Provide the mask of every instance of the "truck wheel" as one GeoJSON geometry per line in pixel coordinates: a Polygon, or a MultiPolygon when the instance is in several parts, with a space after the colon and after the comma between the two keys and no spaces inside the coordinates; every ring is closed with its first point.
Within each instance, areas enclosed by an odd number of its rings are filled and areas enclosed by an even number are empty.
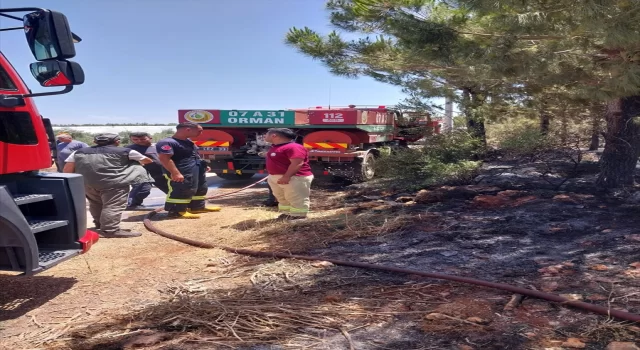
{"type": "Polygon", "coordinates": [[[373,179],[375,175],[375,156],[373,152],[369,152],[363,159],[358,161],[354,167],[354,180],[358,182],[364,182],[369,181],[373,179]]]}
{"type": "Polygon", "coordinates": [[[229,174],[230,173],[216,173],[217,176],[225,180],[230,181],[234,181],[245,180],[250,178],[254,176],[256,174],[250,173],[237,174],[233,173],[229,174]]]}

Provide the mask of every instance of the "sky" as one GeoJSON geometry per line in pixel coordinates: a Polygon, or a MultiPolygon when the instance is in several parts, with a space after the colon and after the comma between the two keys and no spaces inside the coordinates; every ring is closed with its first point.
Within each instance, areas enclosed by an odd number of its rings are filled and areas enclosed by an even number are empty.
{"type": "MultiPolygon", "coordinates": [[[[42,7],[61,12],[67,16],[72,31],[84,40],[76,45],[77,56],[72,60],[81,64],[85,73],[85,82],[66,95],[38,97],[35,101],[42,115],[51,119],[54,124],[71,123],[153,123],[176,122],[178,109],[271,109],[304,108],[313,106],[380,105],[393,105],[405,98],[398,87],[383,84],[368,78],[348,79],[330,74],[325,66],[284,44],[285,35],[291,27],[308,27],[325,34],[332,30],[324,0],[68,0],[61,1],[41,0],[0,0],[0,8],[19,7],[42,7]]],[[[52,91],[59,88],[42,88],[30,74],[28,65],[34,61],[22,31],[0,32],[0,49],[34,92],[52,91]]],[[[21,26],[19,21],[0,18],[1,27],[21,26]]]]}

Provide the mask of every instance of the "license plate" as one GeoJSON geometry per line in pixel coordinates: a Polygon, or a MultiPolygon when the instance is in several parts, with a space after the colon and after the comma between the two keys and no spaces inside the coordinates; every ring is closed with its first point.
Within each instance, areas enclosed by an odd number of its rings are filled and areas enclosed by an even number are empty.
{"type": "Polygon", "coordinates": [[[202,151],[228,151],[228,148],[226,147],[199,147],[199,150],[202,151]]]}

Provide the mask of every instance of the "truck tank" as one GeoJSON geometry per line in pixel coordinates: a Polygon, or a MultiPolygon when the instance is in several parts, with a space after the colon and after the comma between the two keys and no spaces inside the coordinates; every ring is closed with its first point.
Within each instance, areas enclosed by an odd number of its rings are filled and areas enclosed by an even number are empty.
{"type": "Polygon", "coordinates": [[[178,110],[179,122],[189,121],[199,123],[204,129],[202,135],[193,140],[199,147],[199,152],[204,159],[209,162],[212,172],[225,179],[238,180],[265,173],[265,159],[257,154],[270,148],[264,140],[264,136],[269,128],[282,127],[293,129],[299,137],[295,140],[308,150],[312,169],[316,177],[334,176],[352,179],[357,182],[371,180],[375,175],[375,159],[394,149],[406,147],[408,143],[425,136],[420,130],[434,127],[427,114],[414,114],[409,117],[403,117],[402,111],[384,106],[359,106],[352,105],[345,107],[320,107],[301,109],[273,110],[228,110],[206,109],[178,110]],[[420,124],[424,119],[429,122],[420,124]],[[410,129],[415,132],[405,132],[410,129]]]}

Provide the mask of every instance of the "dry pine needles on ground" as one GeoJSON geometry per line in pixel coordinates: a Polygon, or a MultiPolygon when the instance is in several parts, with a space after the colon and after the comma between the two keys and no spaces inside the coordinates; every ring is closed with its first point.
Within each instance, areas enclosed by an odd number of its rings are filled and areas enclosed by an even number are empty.
{"type": "Polygon", "coordinates": [[[312,217],[304,221],[281,224],[274,228],[264,230],[264,234],[272,234],[285,231],[292,241],[296,237],[291,234],[303,235],[304,239],[299,242],[308,244],[308,234],[312,234],[324,240],[349,239],[363,237],[375,237],[393,233],[399,233],[408,228],[415,223],[415,217],[400,212],[396,212],[387,214],[371,211],[355,214],[347,210],[337,210],[322,216],[312,217]]]}
{"type": "Polygon", "coordinates": [[[232,347],[256,344],[275,344],[294,346],[322,341],[318,334],[329,331],[344,335],[347,340],[351,331],[376,323],[391,321],[392,317],[401,315],[421,318],[438,304],[443,303],[432,291],[439,286],[424,284],[416,284],[387,288],[376,287],[360,292],[358,296],[328,291],[324,288],[315,291],[278,293],[264,293],[258,288],[236,291],[231,295],[206,286],[199,281],[169,285],[165,290],[165,299],[152,306],[136,312],[116,322],[92,325],[92,334],[75,334],[85,340],[71,348],[84,348],[117,334],[128,336],[136,332],[151,329],[166,333],[176,333],[173,341],[212,343],[232,347]]]}

